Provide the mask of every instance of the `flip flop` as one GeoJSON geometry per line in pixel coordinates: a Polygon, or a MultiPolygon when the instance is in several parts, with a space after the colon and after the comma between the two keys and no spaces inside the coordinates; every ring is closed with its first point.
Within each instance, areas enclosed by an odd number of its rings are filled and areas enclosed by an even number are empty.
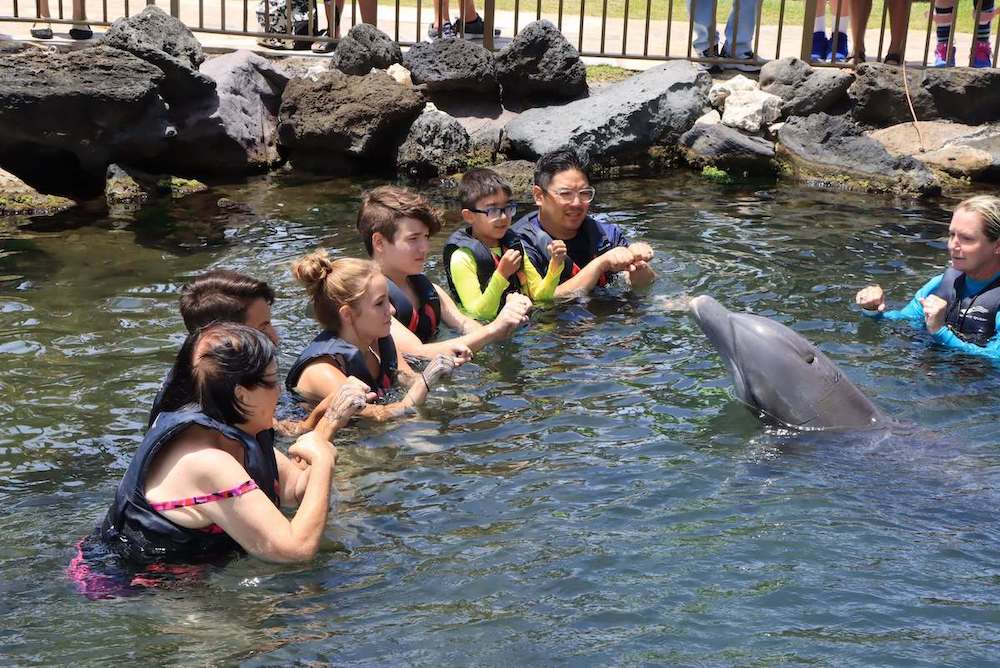
{"type": "MultiPolygon", "coordinates": [[[[331,53],[336,49],[337,44],[334,42],[324,42],[316,41],[311,46],[311,51],[318,54],[331,53]]],[[[325,29],[320,31],[320,33],[316,36],[325,37],[329,35],[329,31],[325,29]]]]}
{"type": "Polygon", "coordinates": [[[36,39],[52,39],[54,35],[50,24],[46,23],[44,28],[36,28],[34,24],[30,30],[30,35],[36,39]]]}
{"type": "Polygon", "coordinates": [[[89,26],[79,27],[74,26],[69,31],[70,37],[75,40],[90,40],[93,36],[93,31],[89,26]]]}

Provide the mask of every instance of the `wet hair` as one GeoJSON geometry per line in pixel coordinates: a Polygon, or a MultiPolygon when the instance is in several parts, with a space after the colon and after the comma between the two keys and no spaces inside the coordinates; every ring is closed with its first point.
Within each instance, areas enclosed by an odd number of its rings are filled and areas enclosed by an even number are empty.
{"type": "Polygon", "coordinates": [[[571,170],[580,171],[586,178],[589,184],[590,178],[586,163],[572,147],[564,147],[545,154],[536,162],[534,174],[534,184],[544,190],[547,189],[554,176],[559,173],[571,170]]]}
{"type": "Polygon", "coordinates": [[[979,215],[983,221],[983,231],[989,240],[994,242],[1000,240],[1000,197],[989,195],[979,195],[964,200],[957,205],[956,210],[962,210],[979,215]]]}
{"type": "Polygon", "coordinates": [[[326,250],[320,249],[294,262],[291,269],[296,280],[305,287],[311,301],[315,318],[326,330],[339,334],[341,323],[339,308],[344,305],[353,306],[365,293],[368,289],[372,278],[382,273],[373,261],[352,258],[330,259],[326,250]]]}
{"type": "Polygon", "coordinates": [[[392,244],[395,240],[398,221],[402,218],[413,218],[425,224],[433,237],[441,228],[440,213],[434,208],[426,197],[406,189],[394,186],[382,186],[363,193],[356,225],[369,255],[373,255],[373,235],[377,232],[392,244]]]}
{"type": "Polygon", "coordinates": [[[188,332],[194,332],[212,322],[231,322],[244,323],[248,307],[257,299],[263,299],[269,304],[273,304],[275,297],[273,290],[264,282],[231,270],[219,269],[202,274],[182,287],[180,299],[180,311],[188,332]]]}
{"type": "Polygon", "coordinates": [[[236,386],[251,388],[272,383],[267,378],[270,365],[276,361],[276,347],[265,335],[253,328],[238,323],[213,323],[190,334],[179,351],[164,393],[162,412],[174,411],[193,404],[210,417],[230,425],[236,425],[249,420],[248,408],[236,396],[236,386]]]}
{"type": "Polygon", "coordinates": [[[512,197],[512,188],[500,175],[491,169],[483,168],[475,168],[467,171],[463,176],[459,185],[459,192],[463,208],[468,209],[477,208],[478,201],[499,191],[503,191],[508,198],[512,197]]]}

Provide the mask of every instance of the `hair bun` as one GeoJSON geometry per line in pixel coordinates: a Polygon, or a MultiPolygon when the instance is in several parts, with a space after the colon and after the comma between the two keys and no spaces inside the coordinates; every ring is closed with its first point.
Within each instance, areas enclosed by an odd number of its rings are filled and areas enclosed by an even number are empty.
{"type": "Polygon", "coordinates": [[[332,263],[326,250],[320,249],[293,262],[291,269],[293,275],[298,282],[303,285],[310,294],[314,294],[320,289],[333,267],[332,263]]]}

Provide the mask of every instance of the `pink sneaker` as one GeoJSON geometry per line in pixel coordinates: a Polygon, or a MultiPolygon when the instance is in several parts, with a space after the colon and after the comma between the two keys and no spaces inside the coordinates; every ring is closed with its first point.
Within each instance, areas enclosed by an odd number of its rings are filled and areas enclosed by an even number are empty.
{"type": "Polygon", "coordinates": [[[935,58],[934,67],[951,67],[955,66],[955,47],[953,46],[950,54],[947,54],[947,43],[938,43],[935,52],[935,58]]]}
{"type": "Polygon", "coordinates": [[[973,67],[978,68],[992,67],[992,56],[989,41],[987,40],[978,40],[975,45],[973,55],[973,67]]]}

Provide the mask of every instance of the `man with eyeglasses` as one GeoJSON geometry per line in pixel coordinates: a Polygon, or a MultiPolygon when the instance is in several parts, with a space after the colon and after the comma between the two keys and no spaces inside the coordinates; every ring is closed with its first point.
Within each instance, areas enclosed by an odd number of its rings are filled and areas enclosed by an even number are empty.
{"type": "Polygon", "coordinates": [[[528,258],[536,267],[547,266],[550,259],[549,246],[554,240],[564,241],[568,260],[564,265],[555,297],[570,297],[586,294],[596,286],[607,284],[614,273],[625,272],[631,287],[641,287],[650,284],[657,276],[648,264],[654,254],[651,246],[642,242],[630,243],[618,226],[588,216],[589,207],[597,192],[590,184],[587,169],[574,150],[567,148],[557,150],[542,156],[536,164],[532,194],[538,209],[517,221],[513,228],[521,240],[528,258]]]}

